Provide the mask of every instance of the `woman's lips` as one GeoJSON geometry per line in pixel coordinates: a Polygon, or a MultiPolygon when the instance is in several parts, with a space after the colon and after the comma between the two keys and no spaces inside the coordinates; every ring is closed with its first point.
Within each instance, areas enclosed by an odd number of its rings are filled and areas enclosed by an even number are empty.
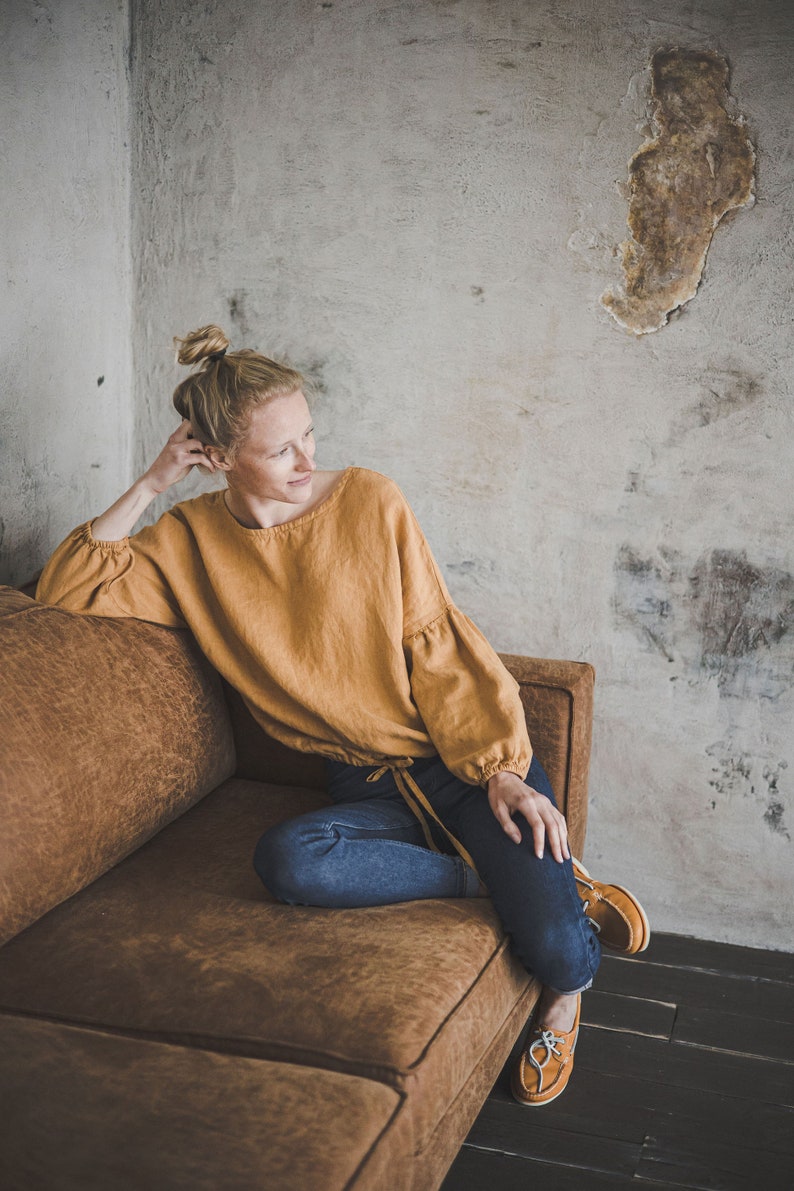
{"type": "Polygon", "coordinates": [[[307,484],[311,481],[313,477],[313,473],[309,473],[309,474],[301,479],[293,481],[287,482],[293,486],[302,486],[307,484]]]}

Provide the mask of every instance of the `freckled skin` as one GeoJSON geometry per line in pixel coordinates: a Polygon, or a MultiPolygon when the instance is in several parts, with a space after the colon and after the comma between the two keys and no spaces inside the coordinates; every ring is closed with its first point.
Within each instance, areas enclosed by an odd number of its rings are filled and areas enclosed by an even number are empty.
{"type": "Polygon", "coordinates": [[[600,301],[621,325],[639,335],[656,330],[666,323],[669,313],[692,298],[697,290],[714,230],[726,211],[753,203],[755,153],[743,123],[729,116],[728,65],[717,53],[670,50],[657,52],[651,62],[656,137],[639,149],[629,164],[630,203],[628,221],[632,239],[621,245],[624,286],[622,291],[607,290],[600,301]]]}

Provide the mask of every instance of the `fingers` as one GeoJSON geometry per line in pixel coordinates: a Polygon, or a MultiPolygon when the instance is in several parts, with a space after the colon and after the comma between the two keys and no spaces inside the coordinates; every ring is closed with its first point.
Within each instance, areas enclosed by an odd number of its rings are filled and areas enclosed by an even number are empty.
{"type": "Polygon", "coordinates": [[[532,790],[535,797],[530,807],[522,808],[522,812],[532,827],[536,855],[542,859],[544,852],[544,844],[546,840],[554,858],[559,863],[570,858],[567,840],[567,825],[564,818],[549,799],[532,790]]]}
{"type": "Polygon", "coordinates": [[[206,447],[197,439],[193,438],[192,427],[189,420],[183,419],[182,423],[169,438],[168,443],[172,448],[176,448],[175,461],[186,467],[199,466],[213,474],[217,469],[214,464],[206,453],[206,447]]]}
{"type": "Polygon", "coordinates": [[[495,815],[502,828],[512,841],[517,844],[520,844],[522,838],[520,830],[512,818],[508,806],[502,801],[492,802],[492,808],[495,815]]]}
{"type": "Polygon", "coordinates": [[[488,785],[488,796],[492,811],[507,835],[516,843],[521,843],[521,832],[512,816],[519,812],[531,828],[535,855],[542,860],[547,841],[553,857],[559,863],[570,857],[565,819],[549,798],[527,785],[516,775],[499,774],[498,778],[492,778],[488,785]]]}
{"type": "Polygon", "coordinates": [[[182,442],[188,439],[192,438],[192,428],[189,420],[183,419],[177,430],[173,432],[168,441],[172,443],[182,442]]]}

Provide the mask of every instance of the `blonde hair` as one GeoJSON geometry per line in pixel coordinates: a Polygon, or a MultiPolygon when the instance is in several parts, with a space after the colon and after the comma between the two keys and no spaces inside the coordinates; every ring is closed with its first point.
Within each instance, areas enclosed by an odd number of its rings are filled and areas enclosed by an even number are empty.
{"type": "Polygon", "coordinates": [[[208,325],[174,340],[178,362],[186,366],[203,364],[200,370],[194,372],[177,386],[173,395],[173,404],[179,414],[190,421],[195,436],[202,442],[223,449],[232,460],[247,430],[251,410],[277,397],[289,395],[305,387],[305,379],[298,371],[249,349],[228,353],[230,340],[218,325],[208,325]]]}

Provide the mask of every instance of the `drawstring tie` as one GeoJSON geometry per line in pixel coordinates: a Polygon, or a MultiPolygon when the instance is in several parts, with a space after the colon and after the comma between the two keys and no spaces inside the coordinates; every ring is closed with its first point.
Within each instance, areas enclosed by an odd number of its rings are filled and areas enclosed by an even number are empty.
{"type": "Polygon", "coordinates": [[[367,776],[366,782],[376,782],[387,772],[391,772],[398,790],[406,803],[420,823],[428,849],[438,852],[439,850],[434,841],[425,814],[429,815],[441,829],[456,851],[470,868],[476,873],[477,869],[471,856],[465,848],[445,826],[408,770],[413,763],[413,758],[401,758],[386,762],[367,776]]]}

